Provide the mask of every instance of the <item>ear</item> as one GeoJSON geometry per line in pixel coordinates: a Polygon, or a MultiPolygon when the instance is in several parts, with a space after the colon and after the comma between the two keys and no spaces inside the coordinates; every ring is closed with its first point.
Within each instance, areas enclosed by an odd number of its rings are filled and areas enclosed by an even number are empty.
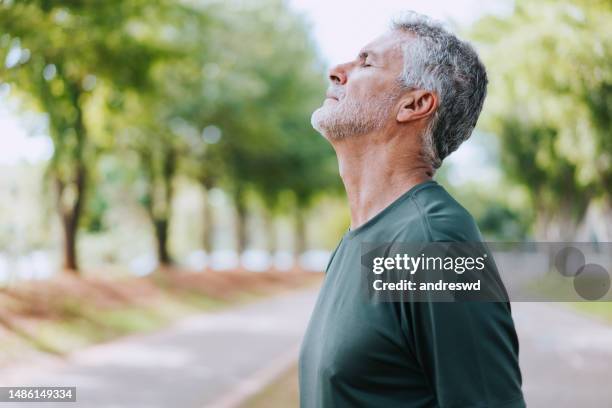
{"type": "Polygon", "coordinates": [[[401,98],[399,107],[397,112],[396,119],[398,122],[403,123],[418,120],[432,115],[436,110],[438,103],[437,95],[433,92],[419,89],[409,91],[406,95],[401,98]]]}

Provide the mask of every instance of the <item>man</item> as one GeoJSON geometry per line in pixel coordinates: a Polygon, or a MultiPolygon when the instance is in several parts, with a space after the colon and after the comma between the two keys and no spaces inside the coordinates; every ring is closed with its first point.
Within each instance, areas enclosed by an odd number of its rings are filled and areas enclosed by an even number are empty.
{"type": "Polygon", "coordinates": [[[332,255],[327,268],[325,280],[303,341],[299,367],[301,407],[428,407],[505,408],[524,407],[518,358],[518,343],[508,302],[371,302],[361,293],[360,280],[361,243],[369,242],[473,242],[482,240],[479,230],[469,213],[431,178],[441,162],[470,136],[481,110],[486,93],[487,79],[485,69],[472,47],[426,17],[407,12],[394,22],[390,31],[367,45],[354,60],[334,67],[329,72],[330,85],[324,104],[312,114],[312,124],[331,144],[336,152],[350,207],[351,226],[332,255]]]}

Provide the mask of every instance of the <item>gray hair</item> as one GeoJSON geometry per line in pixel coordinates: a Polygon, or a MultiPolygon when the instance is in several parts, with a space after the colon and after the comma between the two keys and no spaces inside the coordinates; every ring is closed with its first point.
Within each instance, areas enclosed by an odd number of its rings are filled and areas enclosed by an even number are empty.
{"type": "Polygon", "coordinates": [[[440,23],[416,12],[404,12],[392,20],[391,29],[410,33],[415,36],[415,41],[408,41],[403,45],[404,63],[403,71],[399,80],[402,87],[414,89],[423,89],[436,92],[439,99],[439,105],[424,134],[424,153],[435,169],[440,167],[443,159],[458,148],[460,144],[470,137],[481,111],[486,94],[488,81],[485,68],[473,47],[446,30],[440,23]]]}

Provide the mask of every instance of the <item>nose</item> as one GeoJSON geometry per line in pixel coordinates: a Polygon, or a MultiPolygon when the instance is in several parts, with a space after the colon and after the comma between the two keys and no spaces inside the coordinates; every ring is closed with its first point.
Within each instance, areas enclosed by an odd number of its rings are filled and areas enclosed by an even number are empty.
{"type": "Polygon", "coordinates": [[[346,83],[347,79],[347,74],[345,68],[345,64],[340,64],[333,67],[329,70],[329,78],[332,83],[336,85],[343,85],[346,83]]]}

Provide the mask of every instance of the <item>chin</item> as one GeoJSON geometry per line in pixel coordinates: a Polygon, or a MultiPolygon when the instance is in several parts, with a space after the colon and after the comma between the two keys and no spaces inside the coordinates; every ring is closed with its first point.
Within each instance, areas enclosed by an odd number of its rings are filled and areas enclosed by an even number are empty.
{"type": "Polygon", "coordinates": [[[319,107],[321,108],[316,109],[311,116],[311,124],[314,129],[318,132],[324,135],[325,119],[326,113],[323,107],[319,107]]]}
{"type": "Polygon", "coordinates": [[[338,120],[342,114],[340,110],[325,106],[322,106],[314,111],[311,117],[311,124],[313,128],[325,138],[328,140],[336,140],[342,138],[337,136],[336,133],[340,124],[338,120]]]}

